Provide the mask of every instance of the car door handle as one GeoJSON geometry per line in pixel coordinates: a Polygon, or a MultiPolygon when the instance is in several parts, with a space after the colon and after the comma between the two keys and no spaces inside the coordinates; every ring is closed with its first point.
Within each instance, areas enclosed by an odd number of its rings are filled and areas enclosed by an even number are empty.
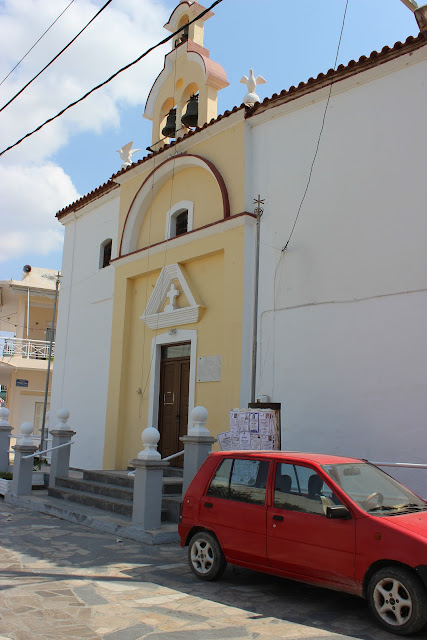
{"type": "Polygon", "coordinates": [[[207,508],[211,508],[213,507],[213,503],[206,502],[205,504],[204,502],[204,506],[207,508]]]}
{"type": "Polygon", "coordinates": [[[273,515],[273,520],[279,521],[283,521],[284,519],[284,517],[280,515],[273,515]]]}

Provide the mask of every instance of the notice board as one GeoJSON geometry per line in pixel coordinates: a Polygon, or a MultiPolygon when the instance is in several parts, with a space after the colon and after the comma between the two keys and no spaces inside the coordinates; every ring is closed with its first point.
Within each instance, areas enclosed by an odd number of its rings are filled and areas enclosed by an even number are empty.
{"type": "Polygon", "coordinates": [[[280,403],[252,403],[246,408],[235,409],[230,412],[230,427],[229,431],[218,434],[217,438],[222,451],[240,450],[281,450],[280,403]]]}

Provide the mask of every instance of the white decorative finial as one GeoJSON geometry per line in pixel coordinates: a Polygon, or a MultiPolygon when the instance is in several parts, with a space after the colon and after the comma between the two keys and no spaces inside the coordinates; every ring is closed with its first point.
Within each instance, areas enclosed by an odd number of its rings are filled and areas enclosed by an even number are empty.
{"type": "Polygon", "coordinates": [[[160,439],[160,433],[156,428],[152,427],[147,427],[142,433],[141,438],[144,445],[144,450],[140,451],[138,455],[138,459],[149,460],[161,460],[161,455],[157,450],[157,446],[160,439]]]}
{"type": "Polygon", "coordinates": [[[6,427],[10,426],[9,421],[8,423],[8,418],[10,414],[9,410],[5,407],[1,407],[0,410],[0,426],[6,426],[6,427]]]}
{"type": "Polygon", "coordinates": [[[57,411],[57,413],[58,423],[55,428],[57,429],[68,430],[70,429],[70,427],[67,423],[70,414],[69,410],[65,409],[66,408],[62,408],[57,411]]]}
{"type": "Polygon", "coordinates": [[[174,283],[173,282],[167,294],[167,296],[169,299],[169,304],[165,305],[164,312],[169,312],[173,311],[177,308],[175,302],[175,298],[179,296],[180,292],[179,289],[176,288],[174,283]]]}
{"type": "Polygon", "coordinates": [[[30,437],[33,432],[33,424],[30,422],[25,422],[21,424],[20,431],[20,437],[19,444],[22,445],[33,445],[33,441],[31,437],[30,437]]]}
{"type": "Polygon", "coordinates": [[[208,415],[208,411],[202,406],[197,406],[192,410],[191,414],[192,426],[188,431],[188,435],[195,436],[210,436],[210,432],[205,426],[207,421],[208,415]]]}
{"type": "Polygon", "coordinates": [[[266,80],[260,75],[255,78],[252,67],[249,73],[249,77],[243,76],[239,82],[247,85],[248,92],[243,99],[243,103],[249,106],[253,106],[255,103],[260,102],[259,96],[255,93],[255,89],[257,85],[266,83],[266,80]]]}
{"type": "Polygon", "coordinates": [[[132,155],[137,152],[142,150],[140,149],[132,149],[133,140],[125,145],[120,149],[116,151],[120,156],[122,163],[121,169],[124,169],[132,164],[132,155]]]}

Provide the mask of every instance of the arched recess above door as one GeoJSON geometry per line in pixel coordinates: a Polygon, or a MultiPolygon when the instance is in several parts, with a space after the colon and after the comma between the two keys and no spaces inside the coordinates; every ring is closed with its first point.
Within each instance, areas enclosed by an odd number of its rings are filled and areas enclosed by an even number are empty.
{"type": "Polygon", "coordinates": [[[190,154],[183,154],[169,158],[155,168],[146,178],[136,194],[132,202],[126,217],[121,239],[119,257],[125,256],[137,250],[139,232],[146,213],[149,208],[153,198],[172,175],[193,167],[200,168],[208,172],[215,179],[221,194],[224,219],[230,217],[230,209],[228,193],[223,177],[213,163],[201,156],[190,154]]]}

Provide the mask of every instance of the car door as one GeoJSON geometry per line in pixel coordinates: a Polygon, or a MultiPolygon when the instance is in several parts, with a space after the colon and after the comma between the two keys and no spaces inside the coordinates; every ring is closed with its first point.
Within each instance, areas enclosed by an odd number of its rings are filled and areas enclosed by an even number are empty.
{"type": "Polygon", "coordinates": [[[224,458],[200,502],[199,520],[201,525],[214,531],[228,560],[233,560],[267,566],[266,545],[266,505],[265,501],[268,472],[270,463],[264,460],[237,458],[224,458]]]}
{"type": "Polygon", "coordinates": [[[283,463],[277,462],[274,478],[274,492],[272,504],[267,511],[267,552],[269,564],[273,567],[298,575],[335,584],[354,584],[355,548],[355,519],[330,519],[326,517],[326,509],[328,505],[338,505],[342,504],[317,471],[310,467],[299,464],[283,463]]]}

